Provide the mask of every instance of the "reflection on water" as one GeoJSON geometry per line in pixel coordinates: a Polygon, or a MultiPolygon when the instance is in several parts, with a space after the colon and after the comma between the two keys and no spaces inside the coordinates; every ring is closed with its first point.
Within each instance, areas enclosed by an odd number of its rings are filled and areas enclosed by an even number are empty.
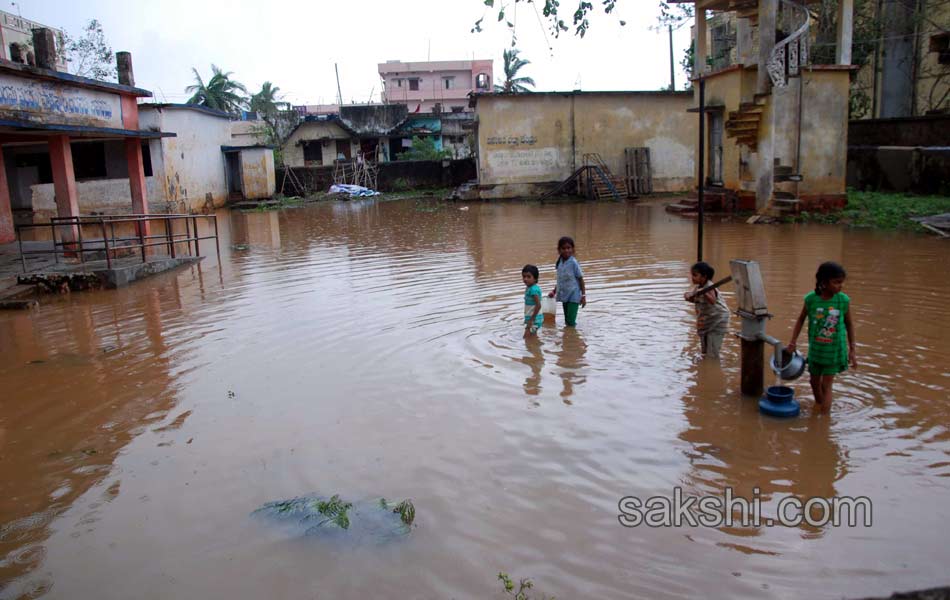
{"type": "Polygon", "coordinates": [[[499,570],[535,580],[538,592],[561,597],[787,596],[856,597],[945,583],[945,526],[950,513],[950,408],[945,401],[950,383],[950,316],[943,310],[950,283],[944,276],[947,246],[931,238],[815,226],[751,227],[741,223],[709,222],[705,258],[724,273],[731,257],[755,258],[763,268],[774,335],[786,340],[818,263],[834,258],[846,265],[862,367],[838,377],[832,415],[813,417],[807,380],[794,383],[804,416],[787,422],[766,418],[738,390],[738,342],[727,336],[721,363],[700,360],[691,306],[683,302],[696,227],[649,204],[474,204],[466,211],[433,201],[359,200],[269,213],[220,213],[222,257],[121,290],[50,297],[37,312],[0,315],[0,599],[26,597],[165,597],[379,597],[491,597],[499,570]],[[793,527],[626,529],[616,519],[621,496],[671,496],[676,486],[691,494],[759,495],[768,518],[783,497],[869,496],[875,505],[870,529],[793,527]],[[398,549],[317,544],[248,517],[252,510],[276,499],[335,493],[355,501],[378,497],[414,499],[417,526],[398,549]],[[547,324],[535,339],[523,340],[521,265],[540,264],[542,286],[553,281],[554,244],[560,235],[573,235],[591,299],[575,328],[547,324]]]}

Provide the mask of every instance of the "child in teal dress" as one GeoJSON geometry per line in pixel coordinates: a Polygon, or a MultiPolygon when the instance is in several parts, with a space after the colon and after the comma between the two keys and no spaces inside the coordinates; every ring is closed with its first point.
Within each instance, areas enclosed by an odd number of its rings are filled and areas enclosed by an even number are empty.
{"type": "Polygon", "coordinates": [[[574,241],[571,237],[565,236],[558,240],[558,257],[556,267],[557,278],[555,288],[549,293],[549,297],[556,297],[563,307],[566,325],[573,327],[576,323],[579,307],[586,307],[587,300],[585,283],[582,270],[575,256],[575,246],[574,241]]]}
{"type": "Polygon", "coordinates": [[[524,322],[525,326],[524,337],[536,335],[542,324],[543,320],[543,316],[541,312],[541,297],[542,291],[538,284],[539,276],[539,271],[537,267],[529,264],[524,266],[522,270],[522,276],[526,289],[524,300],[524,322]]]}
{"type": "Polygon", "coordinates": [[[807,360],[817,411],[829,414],[832,401],[832,388],[835,375],[846,370],[849,365],[856,368],[855,341],[850,309],[850,298],[841,291],[846,277],[846,272],[842,266],[833,262],[825,262],[819,266],[816,276],[816,289],[805,296],[803,308],[794,328],[788,350],[794,350],[806,317],[809,324],[809,344],[807,360]]]}

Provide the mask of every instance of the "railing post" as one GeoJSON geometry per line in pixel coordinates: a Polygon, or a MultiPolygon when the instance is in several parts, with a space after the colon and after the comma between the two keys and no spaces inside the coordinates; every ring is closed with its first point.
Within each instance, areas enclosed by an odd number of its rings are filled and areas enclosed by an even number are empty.
{"type": "Polygon", "coordinates": [[[200,257],[199,242],[199,230],[198,226],[197,217],[192,216],[192,220],[194,235],[195,257],[200,257]]]}
{"type": "Polygon", "coordinates": [[[77,235],[79,247],[79,253],[80,263],[84,265],[84,247],[83,242],[82,223],[80,219],[77,223],[77,235]]]}
{"type": "MultiPolygon", "coordinates": [[[[21,236],[19,227],[16,227],[16,232],[21,261],[24,275],[27,272],[25,255],[23,253],[22,237],[21,236]]],[[[55,245],[54,250],[55,252],[55,245]]]]}
{"type": "Polygon", "coordinates": [[[109,240],[106,228],[104,219],[99,219],[100,224],[102,233],[106,260],[107,264],[107,268],[111,270],[112,266],[111,262],[111,258],[109,248],[109,240]]]}
{"type": "Polygon", "coordinates": [[[144,224],[140,222],[135,223],[136,230],[139,240],[141,247],[141,254],[143,263],[147,262],[147,258],[146,251],[144,234],[145,228],[144,224]]]}
{"type": "Polygon", "coordinates": [[[220,246],[219,242],[218,229],[218,224],[216,215],[211,215],[211,219],[213,220],[215,236],[215,239],[217,258],[219,266],[219,272],[221,272],[220,246]]]}
{"type": "Polygon", "coordinates": [[[175,244],[171,220],[166,217],[163,219],[165,223],[166,236],[167,236],[169,243],[170,256],[172,259],[176,258],[175,244]]]}
{"type": "Polygon", "coordinates": [[[54,263],[58,265],[58,255],[56,237],[56,227],[55,222],[51,218],[50,222],[51,228],[51,233],[53,244],[54,263]]]}

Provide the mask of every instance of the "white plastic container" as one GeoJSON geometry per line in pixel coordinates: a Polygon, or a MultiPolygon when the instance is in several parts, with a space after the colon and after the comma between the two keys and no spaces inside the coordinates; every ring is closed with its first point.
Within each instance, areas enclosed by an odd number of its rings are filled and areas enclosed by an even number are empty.
{"type": "Polygon", "coordinates": [[[556,310],[556,306],[557,304],[555,299],[544,295],[542,298],[541,309],[543,316],[544,323],[555,324],[556,310]]]}

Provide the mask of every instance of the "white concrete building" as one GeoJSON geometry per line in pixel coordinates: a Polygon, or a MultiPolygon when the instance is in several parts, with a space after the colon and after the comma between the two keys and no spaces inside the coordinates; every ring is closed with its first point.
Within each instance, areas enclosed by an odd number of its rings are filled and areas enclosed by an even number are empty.
{"type": "Polygon", "coordinates": [[[149,149],[159,198],[163,198],[174,212],[206,211],[224,205],[228,200],[257,199],[273,196],[275,187],[273,151],[265,146],[235,144],[232,137],[232,117],[227,113],[194,105],[180,104],[141,104],[140,108],[140,124],[145,128],[174,132],[176,136],[151,141],[149,149]]]}

